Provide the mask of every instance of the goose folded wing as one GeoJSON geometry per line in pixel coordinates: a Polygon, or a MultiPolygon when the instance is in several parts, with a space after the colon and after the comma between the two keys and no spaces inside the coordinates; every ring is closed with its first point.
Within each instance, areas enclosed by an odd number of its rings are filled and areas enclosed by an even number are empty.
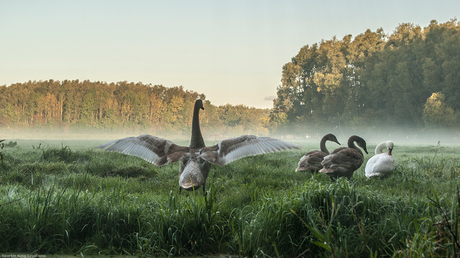
{"type": "Polygon", "coordinates": [[[100,148],[106,148],[106,151],[116,152],[139,157],[155,165],[160,166],[178,161],[183,155],[189,151],[189,148],[177,145],[168,140],[150,135],[147,134],[136,137],[128,137],[110,142],[97,147],[100,148]]]}
{"type": "Polygon", "coordinates": [[[291,149],[299,149],[299,147],[291,143],[267,137],[259,137],[252,135],[245,135],[224,140],[213,146],[203,148],[201,152],[201,157],[208,161],[222,166],[229,163],[244,157],[257,155],[267,153],[281,151],[291,149]]]}
{"type": "Polygon", "coordinates": [[[327,154],[323,152],[319,151],[311,151],[307,153],[303,156],[309,162],[307,163],[313,164],[311,163],[316,163],[320,164],[323,160],[326,155],[327,157],[327,154]]]}
{"type": "Polygon", "coordinates": [[[334,154],[344,150],[348,149],[348,147],[340,147],[335,149],[329,154],[334,154]]]}
{"type": "Polygon", "coordinates": [[[330,155],[326,156],[322,162],[322,166],[326,168],[334,167],[351,168],[355,168],[359,167],[362,163],[363,159],[362,155],[354,150],[350,149],[346,149],[342,151],[334,154],[331,153],[330,155]]]}
{"type": "Polygon", "coordinates": [[[319,169],[323,166],[321,166],[321,162],[323,161],[324,156],[326,156],[326,154],[322,152],[316,151],[310,151],[302,157],[301,158],[298,163],[298,168],[297,166],[296,172],[298,169],[298,171],[310,169],[319,169]]]}

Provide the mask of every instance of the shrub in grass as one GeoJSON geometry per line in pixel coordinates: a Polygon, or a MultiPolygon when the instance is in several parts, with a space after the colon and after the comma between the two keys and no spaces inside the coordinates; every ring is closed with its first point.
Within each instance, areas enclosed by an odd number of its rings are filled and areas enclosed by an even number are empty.
{"type": "Polygon", "coordinates": [[[42,156],[43,160],[50,162],[57,162],[61,161],[63,162],[70,163],[76,161],[82,162],[90,159],[91,158],[87,155],[86,155],[81,152],[74,152],[67,146],[61,146],[61,148],[60,149],[52,148],[46,148],[42,149],[42,156]]]}
{"type": "Polygon", "coordinates": [[[15,142],[11,141],[9,141],[9,142],[4,144],[4,147],[7,148],[12,148],[16,146],[17,144],[16,140],[15,142]]]}
{"type": "Polygon", "coordinates": [[[148,170],[142,167],[123,167],[125,168],[116,169],[100,174],[101,177],[112,177],[119,176],[125,178],[137,178],[140,180],[145,180],[149,178],[153,177],[158,173],[149,171],[148,170]]]}
{"type": "Polygon", "coordinates": [[[29,188],[37,188],[41,186],[43,180],[49,175],[53,176],[56,175],[62,175],[66,170],[66,166],[61,163],[36,163],[38,162],[30,164],[21,164],[5,172],[3,176],[3,180],[7,182],[20,184],[29,188]]]}

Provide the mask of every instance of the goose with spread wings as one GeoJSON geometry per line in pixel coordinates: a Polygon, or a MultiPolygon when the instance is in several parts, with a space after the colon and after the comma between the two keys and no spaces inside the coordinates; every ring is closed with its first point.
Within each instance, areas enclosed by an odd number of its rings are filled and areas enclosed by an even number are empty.
{"type": "Polygon", "coordinates": [[[195,103],[192,120],[192,132],[190,146],[180,146],[173,143],[172,141],[146,134],[135,137],[129,137],[113,141],[99,146],[99,148],[106,148],[106,151],[120,152],[125,154],[139,157],[157,166],[161,166],[179,161],[179,183],[180,189],[190,190],[197,189],[203,186],[203,192],[205,192],[205,184],[212,164],[216,164],[222,166],[229,163],[244,157],[292,149],[299,149],[299,147],[291,143],[267,137],[259,137],[252,135],[244,135],[237,137],[224,140],[213,146],[206,147],[201,132],[199,122],[199,113],[200,109],[204,109],[202,100],[198,99],[195,103]]]}

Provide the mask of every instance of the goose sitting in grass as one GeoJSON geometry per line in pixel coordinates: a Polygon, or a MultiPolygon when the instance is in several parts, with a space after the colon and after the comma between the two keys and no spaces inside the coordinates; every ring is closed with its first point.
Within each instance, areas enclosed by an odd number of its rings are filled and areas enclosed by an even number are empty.
{"type": "Polygon", "coordinates": [[[340,145],[335,135],[334,135],[330,133],[323,136],[323,137],[320,142],[320,152],[319,150],[315,150],[308,152],[302,157],[298,163],[298,166],[295,171],[297,172],[302,171],[309,171],[313,173],[318,172],[322,167],[321,163],[323,160],[325,156],[329,155],[329,152],[326,147],[326,141],[331,141],[336,143],[340,145]]]}
{"type": "Polygon", "coordinates": [[[339,177],[347,177],[349,180],[353,175],[354,171],[358,169],[362,165],[364,158],[362,151],[354,144],[356,142],[359,147],[360,147],[368,154],[365,140],[359,136],[353,135],[348,140],[348,147],[341,147],[334,150],[327,156],[326,156],[322,162],[323,167],[319,172],[330,176],[331,180],[335,181],[339,177]]]}
{"type": "Polygon", "coordinates": [[[229,163],[244,157],[291,149],[299,149],[296,145],[283,141],[267,137],[257,137],[253,135],[244,135],[234,138],[224,140],[213,146],[206,147],[201,133],[199,121],[199,113],[200,109],[204,109],[202,100],[198,99],[195,103],[193,114],[192,123],[191,141],[189,147],[177,145],[168,140],[146,134],[135,137],[129,137],[113,141],[99,146],[99,148],[104,148],[108,151],[118,152],[139,157],[158,166],[162,166],[169,163],[180,162],[179,171],[179,193],[182,189],[189,190],[197,189],[203,185],[203,193],[205,193],[205,185],[212,163],[222,166],[229,163]]]}
{"type": "Polygon", "coordinates": [[[387,141],[381,143],[376,146],[375,151],[375,155],[369,159],[366,165],[365,170],[365,174],[368,178],[376,176],[383,178],[390,176],[394,172],[395,168],[395,161],[393,156],[392,151],[394,147],[394,143],[391,141],[387,141]],[[388,152],[384,154],[383,149],[387,148],[388,152]]]}

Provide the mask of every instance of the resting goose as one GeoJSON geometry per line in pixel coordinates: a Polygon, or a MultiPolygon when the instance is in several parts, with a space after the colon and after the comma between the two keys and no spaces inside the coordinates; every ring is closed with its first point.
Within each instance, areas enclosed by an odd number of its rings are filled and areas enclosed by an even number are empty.
{"type": "Polygon", "coordinates": [[[191,141],[189,147],[179,146],[168,140],[146,134],[135,137],[129,137],[113,141],[99,146],[99,148],[107,148],[106,151],[112,151],[140,157],[145,160],[158,166],[162,166],[174,162],[180,161],[179,172],[179,193],[182,189],[189,190],[197,189],[203,185],[203,194],[205,191],[205,185],[212,163],[222,166],[229,163],[244,157],[291,149],[299,149],[296,145],[279,140],[267,137],[257,137],[253,135],[244,135],[234,138],[224,140],[213,146],[206,147],[201,132],[199,122],[199,113],[200,109],[204,109],[202,100],[198,99],[195,103],[193,114],[192,123],[191,141]]]}
{"type": "Polygon", "coordinates": [[[394,172],[395,168],[395,161],[393,156],[392,151],[394,147],[394,143],[391,141],[387,141],[381,143],[376,146],[375,151],[375,155],[369,159],[366,165],[365,170],[365,175],[369,178],[375,176],[384,177],[388,177],[394,172]],[[384,154],[383,149],[387,148],[388,152],[384,154]]]}
{"type": "Polygon", "coordinates": [[[323,160],[325,156],[329,155],[329,152],[326,147],[326,141],[331,141],[336,143],[340,145],[335,135],[334,135],[330,133],[322,137],[320,144],[320,151],[316,150],[311,151],[306,153],[300,160],[298,163],[298,166],[295,171],[297,172],[302,171],[309,171],[313,173],[318,172],[322,167],[321,163],[323,160]]]}
{"type": "Polygon", "coordinates": [[[348,147],[344,147],[338,148],[332,151],[329,155],[325,157],[321,164],[322,164],[323,168],[318,172],[326,174],[334,181],[339,177],[347,177],[349,180],[352,176],[354,171],[359,168],[362,164],[364,160],[364,156],[360,149],[353,143],[356,142],[358,146],[362,148],[368,154],[365,140],[358,136],[354,135],[348,139],[348,147]]]}

